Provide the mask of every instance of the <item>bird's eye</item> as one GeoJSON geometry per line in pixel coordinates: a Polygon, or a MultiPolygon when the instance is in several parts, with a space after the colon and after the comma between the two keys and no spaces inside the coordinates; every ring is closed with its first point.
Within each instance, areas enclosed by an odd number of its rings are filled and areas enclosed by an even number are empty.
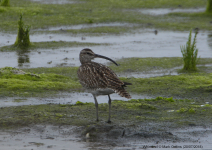
{"type": "Polygon", "coordinates": [[[91,54],[87,52],[86,54],[91,55],[91,54]]]}

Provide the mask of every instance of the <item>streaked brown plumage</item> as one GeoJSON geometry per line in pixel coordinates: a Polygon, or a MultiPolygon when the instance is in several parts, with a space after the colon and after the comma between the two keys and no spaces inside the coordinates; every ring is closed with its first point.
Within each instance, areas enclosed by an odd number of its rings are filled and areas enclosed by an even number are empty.
{"type": "Polygon", "coordinates": [[[114,93],[114,92],[118,94],[123,97],[130,98],[131,98],[130,94],[123,88],[127,86],[125,85],[131,85],[130,83],[126,83],[120,80],[117,76],[111,69],[104,65],[94,62],[90,61],[93,59],[98,57],[99,58],[103,58],[111,61],[117,65],[117,63],[111,59],[107,57],[100,55],[96,54],[91,50],[87,48],[83,49],[80,53],[80,59],[81,65],[78,70],[77,74],[80,82],[83,87],[89,92],[93,94],[95,102],[96,110],[96,114],[97,120],[98,122],[98,103],[96,99],[97,96],[102,95],[108,95],[109,99],[108,104],[109,102],[109,116],[108,123],[110,123],[110,117],[111,103],[110,94],[114,93]]]}

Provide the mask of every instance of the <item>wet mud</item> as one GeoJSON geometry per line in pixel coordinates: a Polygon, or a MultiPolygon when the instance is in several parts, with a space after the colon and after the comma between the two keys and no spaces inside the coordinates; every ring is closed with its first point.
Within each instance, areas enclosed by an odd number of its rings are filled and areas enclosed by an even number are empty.
{"type": "Polygon", "coordinates": [[[196,127],[189,127],[184,129],[160,131],[156,131],[152,134],[152,125],[140,127],[136,129],[135,128],[128,128],[123,126],[111,125],[105,124],[107,125],[93,125],[87,128],[71,126],[63,126],[41,125],[36,125],[28,127],[21,128],[14,130],[8,130],[0,132],[0,145],[2,149],[6,150],[10,150],[14,149],[18,150],[41,149],[50,149],[54,150],[65,149],[86,150],[97,149],[105,150],[109,149],[118,150],[127,150],[150,149],[154,149],[158,150],[163,148],[169,150],[174,149],[187,149],[186,147],[190,146],[189,150],[193,148],[199,150],[199,149],[203,150],[210,149],[212,145],[211,141],[212,139],[211,132],[212,134],[212,128],[196,127]]]}

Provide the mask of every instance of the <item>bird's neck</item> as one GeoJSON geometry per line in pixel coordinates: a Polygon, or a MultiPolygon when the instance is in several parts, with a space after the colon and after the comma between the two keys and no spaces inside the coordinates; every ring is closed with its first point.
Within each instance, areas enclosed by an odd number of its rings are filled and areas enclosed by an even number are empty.
{"type": "Polygon", "coordinates": [[[80,58],[81,65],[82,64],[91,63],[92,61],[90,59],[80,58]]]}

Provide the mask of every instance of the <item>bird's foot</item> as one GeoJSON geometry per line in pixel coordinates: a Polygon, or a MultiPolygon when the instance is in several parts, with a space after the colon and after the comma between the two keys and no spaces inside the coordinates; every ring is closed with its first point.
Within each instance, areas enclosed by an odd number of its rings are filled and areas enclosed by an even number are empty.
{"type": "Polygon", "coordinates": [[[96,119],[97,123],[99,120],[100,119],[96,119]]]}

